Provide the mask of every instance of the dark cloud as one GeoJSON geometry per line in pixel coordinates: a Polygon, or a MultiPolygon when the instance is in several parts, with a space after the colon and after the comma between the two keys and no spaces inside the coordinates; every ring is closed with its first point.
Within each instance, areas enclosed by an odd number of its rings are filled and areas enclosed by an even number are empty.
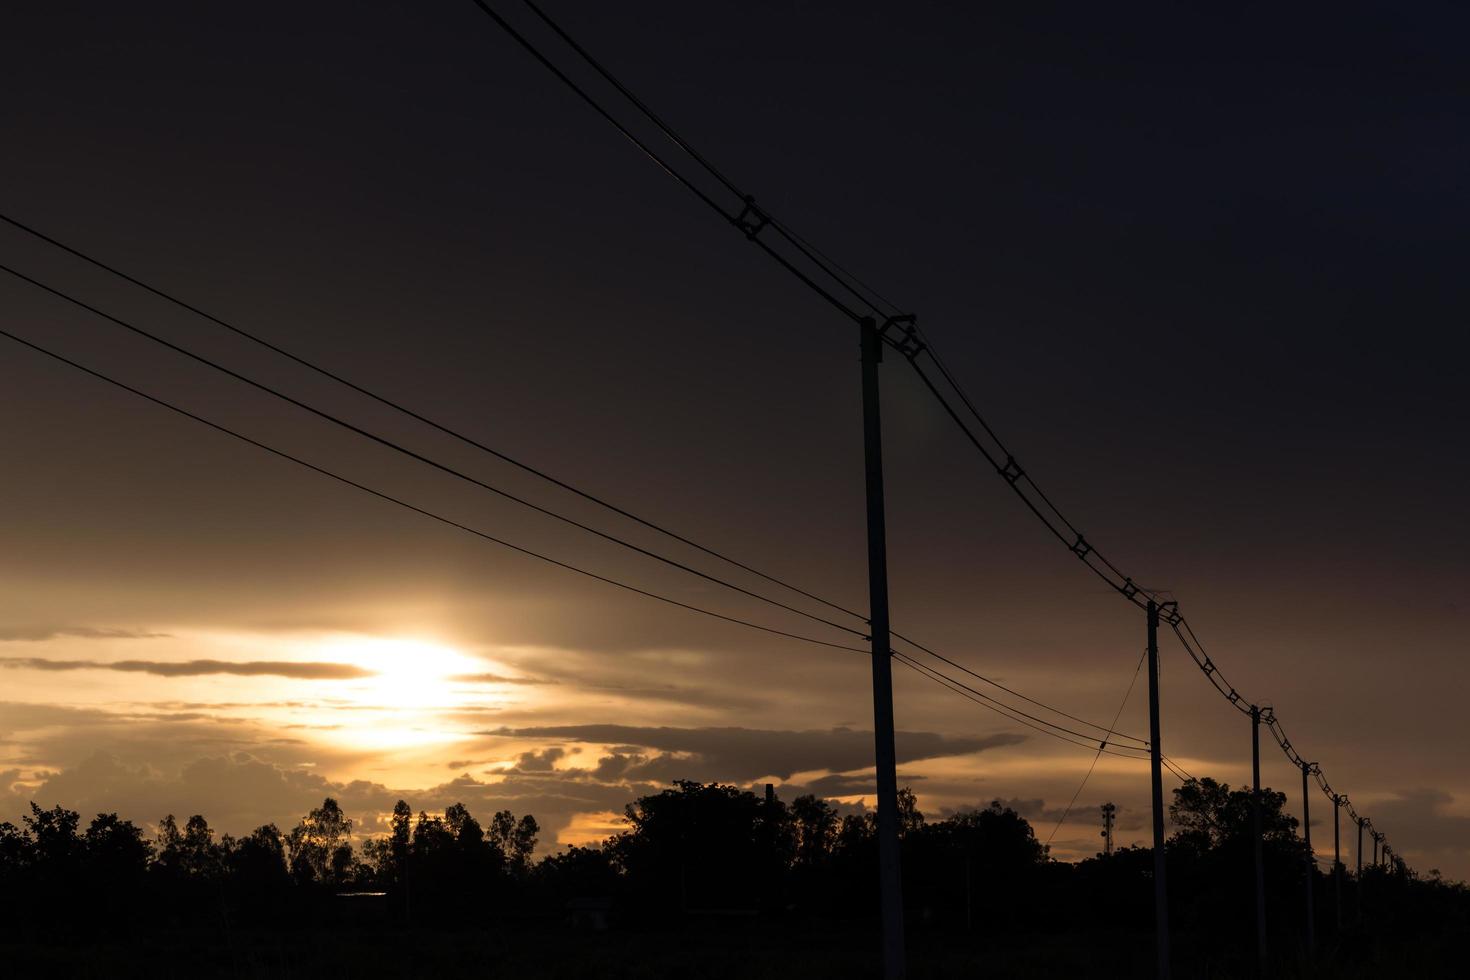
{"type": "Polygon", "coordinates": [[[145,673],[168,677],[222,674],[249,676],[279,676],[297,679],[356,679],[375,676],[375,672],[350,664],[323,662],[257,661],[236,662],[213,660],[194,660],[174,662],[129,660],[110,662],[40,658],[13,658],[0,658],[0,667],[49,671],[98,670],[145,673]]]}
{"type": "MultiPolygon", "coordinates": [[[[1369,806],[1356,806],[1359,812],[1373,820],[1375,826],[1385,833],[1393,849],[1423,873],[1433,868],[1462,869],[1470,855],[1470,815],[1452,812],[1457,797],[1438,789],[1418,788],[1399,792],[1393,799],[1375,801],[1369,806]]],[[[1356,830],[1349,831],[1350,823],[1344,814],[1343,824],[1345,839],[1356,845],[1356,830]]],[[[1464,873],[1456,870],[1453,877],[1464,873]]],[[[1320,852],[1324,845],[1316,844],[1320,852]]]]}
{"type": "Polygon", "coordinates": [[[513,677],[487,672],[485,673],[471,673],[452,675],[449,680],[461,683],[533,685],[556,683],[545,678],[525,677],[513,677]]]}
{"type": "Polygon", "coordinates": [[[40,628],[0,630],[0,642],[39,642],[62,637],[90,639],[149,639],[168,638],[171,634],[114,628],[82,627],[42,627],[40,628]]]}
{"type": "Polygon", "coordinates": [[[520,772],[549,772],[553,770],[555,762],[567,754],[565,749],[554,746],[539,752],[533,750],[520,754],[514,769],[520,772]]]}
{"type": "MultiPolygon", "coordinates": [[[[834,773],[808,781],[803,787],[791,787],[788,792],[795,795],[809,793],[824,797],[864,795],[874,795],[876,791],[875,778],[871,775],[857,775],[834,773]]],[[[901,787],[923,780],[923,776],[899,772],[898,781],[901,787]]]]}
{"type": "MultiPolygon", "coordinates": [[[[677,771],[682,777],[745,781],[769,775],[788,780],[795,772],[818,771],[846,772],[872,765],[873,733],[849,728],[800,731],[786,731],[723,727],[690,728],[646,727],[600,724],[495,729],[485,735],[630,745],[667,754],[636,764],[630,761],[625,769],[647,779],[671,777],[677,771]]],[[[897,753],[901,762],[968,754],[1023,742],[1024,736],[1006,733],[983,736],[944,736],[934,732],[898,732],[897,753]]]]}

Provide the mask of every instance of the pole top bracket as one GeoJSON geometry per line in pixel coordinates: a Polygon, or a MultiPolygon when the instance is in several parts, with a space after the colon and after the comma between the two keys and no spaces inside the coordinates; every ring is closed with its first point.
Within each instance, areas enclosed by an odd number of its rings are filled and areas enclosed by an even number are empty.
{"type": "Polygon", "coordinates": [[[902,314],[887,317],[878,329],[879,336],[896,350],[911,360],[915,359],[926,349],[926,345],[917,337],[916,314],[902,314]],[[889,330],[894,329],[894,334],[890,335],[889,330]]]}

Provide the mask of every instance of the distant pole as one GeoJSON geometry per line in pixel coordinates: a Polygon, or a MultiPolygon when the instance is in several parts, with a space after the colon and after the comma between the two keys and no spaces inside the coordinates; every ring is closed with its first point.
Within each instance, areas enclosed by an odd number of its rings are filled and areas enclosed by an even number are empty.
{"type": "Polygon", "coordinates": [[[1356,907],[1355,918],[1360,923],[1362,919],[1362,878],[1363,836],[1365,820],[1359,816],[1356,820],[1358,834],[1357,835],[1355,881],[1355,903],[1356,907]]]}
{"type": "Polygon", "coordinates": [[[1373,839],[1373,851],[1372,866],[1376,867],[1379,863],[1379,839],[1375,832],[1373,839]]]}
{"type": "Polygon", "coordinates": [[[1310,819],[1310,796],[1308,787],[1310,764],[1304,761],[1301,764],[1303,793],[1303,825],[1306,850],[1306,950],[1309,964],[1315,959],[1315,927],[1314,894],[1315,860],[1311,842],[1310,819]]]}
{"type": "Polygon", "coordinates": [[[1164,829],[1159,697],[1158,685],[1159,675],[1157,634],[1159,618],[1159,606],[1151,598],[1147,605],[1147,652],[1149,671],[1150,754],[1153,821],[1153,836],[1157,969],[1157,976],[1162,980],[1170,978],[1170,960],[1164,829]]]}
{"type": "Polygon", "coordinates": [[[881,339],[875,321],[865,317],[860,324],[860,335],[866,486],[870,624],[873,683],[880,892],[884,977],[888,980],[902,980],[905,974],[904,929],[898,831],[896,763],[886,560],[886,536],[878,368],[881,358],[881,339]]]}
{"type": "Polygon", "coordinates": [[[972,862],[971,847],[967,844],[965,850],[965,927],[967,934],[973,932],[972,903],[972,862]]]}
{"type": "Polygon", "coordinates": [[[1334,900],[1336,928],[1340,933],[1342,926],[1342,907],[1341,876],[1343,868],[1340,858],[1340,818],[1343,802],[1343,798],[1335,793],[1333,797],[1334,807],[1334,863],[1333,867],[1334,887],[1334,900]]]}
{"type": "Polygon", "coordinates": [[[1268,973],[1268,958],[1265,902],[1260,765],[1260,731],[1261,713],[1259,707],[1251,705],[1252,733],[1252,764],[1253,778],[1252,807],[1254,850],[1255,892],[1258,974],[1263,977],[1268,973]]]}

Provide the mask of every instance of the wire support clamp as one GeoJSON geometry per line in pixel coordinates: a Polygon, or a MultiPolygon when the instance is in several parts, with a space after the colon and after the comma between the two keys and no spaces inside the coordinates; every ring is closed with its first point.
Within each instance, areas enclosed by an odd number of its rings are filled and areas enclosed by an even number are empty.
{"type": "Polygon", "coordinates": [[[753,196],[746,196],[743,200],[743,207],[739,214],[731,219],[731,223],[741,230],[749,240],[754,240],[771,221],[770,215],[757,206],[753,196]]]}

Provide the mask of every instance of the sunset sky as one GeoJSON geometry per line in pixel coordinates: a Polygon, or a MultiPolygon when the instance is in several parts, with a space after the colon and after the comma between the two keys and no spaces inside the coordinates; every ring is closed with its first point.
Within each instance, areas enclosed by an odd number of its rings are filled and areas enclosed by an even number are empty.
{"type": "MultiPolygon", "coordinates": [[[[1464,230],[1470,222],[1462,15],[1435,9],[1290,20],[1273,7],[1056,17],[974,4],[549,4],[665,117],[784,220],[915,313],[988,417],[1069,517],[1139,584],[1172,592],[1234,684],[1278,713],[1295,743],[1416,868],[1470,878],[1470,771],[1466,770],[1467,491],[1464,230]]],[[[12,12],[0,49],[0,210],[617,505],[856,609],[867,604],[857,346],[852,330],[580,105],[467,3],[264,4],[238,11],[165,3],[144,20],[133,9],[41,4],[12,12]]],[[[16,819],[30,800],[146,821],[200,811],[225,832],[293,822],[328,794],[373,832],[395,803],[535,814],[547,845],[607,836],[626,802],[680,777],[821,793],[855,807],[872,801],[872,709],[867,658],[750,631],[612,588],[424,519],[247,447],[0,338],[0,819],[16,819]]],[[[1035,524],[896,357],[883,366],[894,626],[1004,684],[1092,720],[1111,720],[1138,667],[1145,624],[1035,524]]],[[[843,643],[845,639],[437,474],[0,274],[4,328],[288,451],[529,548],[692,604],[843,643]]],[[[3,226],[0,261],[505,489],[753,588],[762,584],[404,418],[3,226]]],[[[928,814],[1008,800],[1047,838],[1092,761],[1090,751],[1045,738],[901,669],[894,676],[901,778],[928,814]]],[[[1164,750],[1193,774],[1248,782],[1250,730],[1166,635],[1162,685],[1164,750]]],[[[1066,859],[1098,850],[1098,804],[1117,802],[1122,844],[1146,838],[1148,765],[1104,755],[1052,845],[1066,859]]],[[[1299,814],[1299,773],[1267,742],[1263,774],[1299,814]]],[[[1146,690],[1140,677],[1119,727],[1146,734],[1146,690]]]]}

